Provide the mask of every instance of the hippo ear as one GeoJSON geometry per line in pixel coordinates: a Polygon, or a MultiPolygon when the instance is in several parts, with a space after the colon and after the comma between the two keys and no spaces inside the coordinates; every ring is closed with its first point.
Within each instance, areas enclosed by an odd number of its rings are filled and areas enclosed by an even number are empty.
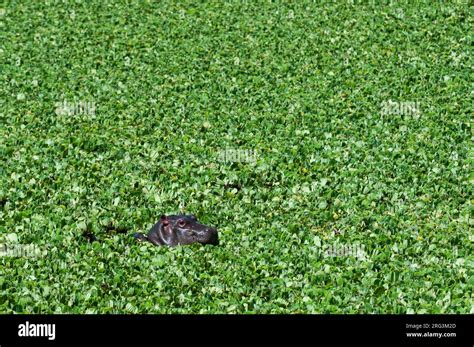
{"type": "Polygon", "coordinates": [[[160,218],[160,222],[164,225],[168,225],[169,223],[169,221],[166,215],[162,215],[160,218]]]}

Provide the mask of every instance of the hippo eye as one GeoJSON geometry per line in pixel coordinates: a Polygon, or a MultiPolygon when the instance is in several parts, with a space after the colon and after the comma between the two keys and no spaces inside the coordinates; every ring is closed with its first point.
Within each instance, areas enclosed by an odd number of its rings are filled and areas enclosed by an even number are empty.
{"type": "Polygon", "coordinates": [[[180,227],[184,227],[186,224],[187,223],[183,220],[179,220],[178,223],[178,224],[180,227]]]}

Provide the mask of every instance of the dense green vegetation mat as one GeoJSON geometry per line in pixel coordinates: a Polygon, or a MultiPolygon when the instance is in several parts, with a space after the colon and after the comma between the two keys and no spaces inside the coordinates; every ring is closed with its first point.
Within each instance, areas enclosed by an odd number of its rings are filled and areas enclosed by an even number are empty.
{"type": "Polygon", "coordinates": [[[228,313],[473,313],[473,194],[472,155],[473,7],[466,1],[361,4],[342,1],[309,3],[233,2],[215,3],[135,1],[7,1],[0,10],[0,244],[0,312],[5,313],[228,313]],[[194,212],[202,222],[219,228],[221,245],[162,248],[136,243],[133,232],[146,232],[163,213],[194,212]],[[12,249],[34,245],[40,253],[12,256],[12,249]]]}

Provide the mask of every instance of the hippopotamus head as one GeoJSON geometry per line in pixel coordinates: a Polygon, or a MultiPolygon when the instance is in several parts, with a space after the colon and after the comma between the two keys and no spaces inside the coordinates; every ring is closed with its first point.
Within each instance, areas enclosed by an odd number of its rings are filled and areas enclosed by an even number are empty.
{"type": "Polygon", "coordinates": [[[194,215],[162,215],[157,223],[152,227],[147,236],[140,234],[136,234],[135,237],[141,241],[147,240],[156,245],[165,245],[170,246],[185,245],[195,243],[218,245],[218,234],[217,229],[200,223],[194,215]]]}

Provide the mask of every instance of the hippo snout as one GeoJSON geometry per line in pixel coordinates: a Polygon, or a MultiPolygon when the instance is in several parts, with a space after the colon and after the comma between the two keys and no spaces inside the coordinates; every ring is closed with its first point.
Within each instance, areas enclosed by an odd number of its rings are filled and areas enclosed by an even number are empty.
{"type": "Polygon", "coordinates": [[[208,234],[208,242],[206,242],[206,243],[214,245],[218,245],[219,243],[218,232],[216,228],[210,227],[206,229],[206,233],[208,234]]]}
{"type": "Polygon", "coordinates": [[[135,237],[140,241],[148,241],[158,246],[163,245],[171,246],[184,245],[195,243],[219,245],[218,230],[213,227],[199,223],[197,219],[194,215],[162,215],[157,223],[152,227],[147,236],[141,234],[135,237]]]}

